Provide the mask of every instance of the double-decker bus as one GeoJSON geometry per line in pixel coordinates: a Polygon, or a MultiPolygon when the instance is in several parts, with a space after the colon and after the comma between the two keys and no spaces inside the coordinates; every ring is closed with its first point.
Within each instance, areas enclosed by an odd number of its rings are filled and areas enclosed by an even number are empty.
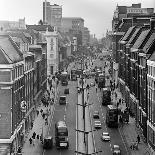
{"type": "Polygon", "coordinates": [[[105,77],[103,73],[101,74],[99,74],[98,77],[98,87],[100,88],[104,88],[105,86],[105,77]]]}
{"type": "Polygon", "coordinates": [[[68,129],[66,123],[63,121],[58,121],[55,125],[55,137],[56,147],[59,148],[68,148],[69,147],[68,134],[68,129]]]}
{"type": "Polygon", "coordinates": [[[102,74],[102,71],[99,69],[97,69],[95,75],[95,82],[98,83],[98,78],[99,74],[102,74]]]}
{"type": "Polygon", "coordinates": [[[71,72],[71,79],[72,81],[76,81],[77,79],[77,73],[76,69],[72,69],[71,72]]]}
{"type": "Polygon", "coordinates": [[[61,85],[63,86],[67,86],[68,84],[68,80],[69,76],[67,72],[62,72],[60,76],[61,78],[60,77],[61,81],[61,85]]]}
{"type": "Polygon", "coordinates": [[[107,105],[106,120],[106,124],[107,122],[108,127],[118,127],[118,108],[116,106],[112,105],[107,105]]]}

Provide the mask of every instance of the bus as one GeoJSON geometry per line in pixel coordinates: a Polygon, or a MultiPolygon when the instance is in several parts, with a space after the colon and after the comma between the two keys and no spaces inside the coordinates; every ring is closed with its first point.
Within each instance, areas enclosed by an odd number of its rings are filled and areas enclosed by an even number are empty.
{"type": "Polygon", "coordinates": [[[72,81],[76,81],[77,79],[77,71],[74,69],[72,69],[71,72],[71,79],[72,81]]]}
{"type": "Polygon", "coordinates": [[[68,148],[69,147],[68,134],[68,129],[66,123],[63,121],[58,121],[55,125],[55,137],[56,147],[59,148],[68,148]]]}
{"type": "Polygon", "coordinates": [[[112,105],[107,105],[106,118],[106,123],[108,126],[109,127],[118,127],[118,108],[116,106],[112,105]]]}
{"type": "Polygon", "coordinates": [[[99,74],[102,74],[102,71],[99,69],[97,69],[95,75],[95,82],[98,83],[98,78],[99,74]]]}
{"type": "Polygon", "coordinates": [[[102,92],[103,91],[102,99],[102,103],[103,107],[105,105],[110,105],[111,103],[111,93],[110,89],[106,88],[103,88],[102,92]]]}
{"type": "Polygon", "coordinates": [[[69,76],[67,72],[62,72],[61,75],[61,85],[63,86],[67,86],[68,84],[68,80],[69,76]]]}
{"type": "Polygon", "coordinates": [[[98,87],[100,88],[104,88],[105,86],[105,77],[103,73],[101,74],[99,74],[98,77],[98,87]]]}

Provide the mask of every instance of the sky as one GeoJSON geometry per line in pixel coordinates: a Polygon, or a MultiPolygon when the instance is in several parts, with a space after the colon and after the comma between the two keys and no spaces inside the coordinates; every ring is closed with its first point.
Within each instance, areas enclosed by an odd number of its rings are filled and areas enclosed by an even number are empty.
{"type": "MultiPolygon", "coordinates": [[[[133,4],[141,3],[142,8],[154,8],[155,10],[155,0],[46,0],[48,1],[52,4],[57,4],[62,6],[62,16],[65,17],[80,17],[84,19],[84,26],[89,28],[91,34],[95,34],[95,35],[98,39],[103,37],[104,36],[105,36],[107,30],[111,30],[112,24],[112,20],[114,11],[116,8],[117,4],[120,6],[130,6],[133,4]]],[[[43,9],[42,4],[44,0],[0,0],[0,20],[18,21],[18,19],[23,18],[25,17],[26,23],[27,24],[38,24],[38,21],[43,18],[42,15],[43,9]]]]}

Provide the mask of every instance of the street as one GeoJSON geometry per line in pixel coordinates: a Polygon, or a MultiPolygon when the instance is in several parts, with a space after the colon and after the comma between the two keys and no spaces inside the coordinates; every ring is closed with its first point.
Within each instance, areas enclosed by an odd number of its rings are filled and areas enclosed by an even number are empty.
{"type": "MultiPolygon", "coordinates": [[[[60,154],[67,155],[73,155],[75,150],[76,150],[76,136],[75,131],[76,121],[76,117],[75,112],[76,114],[77,95],[77,82],[73,82],[71,81],[67,87],[68,89],[69,87],[69,93],[67,96],[67,104],[65,105],[59,105],[59,102],[56,103],[55,108],[53,120],[50,121],[52,121],[51,130],[49,131],[49,135],[52,135],[54,138],[55,132],[55,123],[60,120],[62,120],[66,121],[69,133],[69,147],[68,149],[58,150],[56,149],[55,144],[52,150],[48,150],[44,151],[44,155],[52,155],[50,154],[58,155],[62,155],[60,154]]],[[[64,95],[64,88],[65,90],[66,86],[59,86],[58,89],[59,93],[58,96],[64,95]]]]}
{"type": "MultiPolygon", "coordinates": [[[[52,150],[44,150],[44,155],[48,155],[52,154],[59,155],[63,154],[64,155],[70,155],[74,154],[77,146],[76,141],[76,123],[77,119],[76,116],[80,117],[82,114],[82,107],[78,107],[78,112],[81,108],[81,112],[77,113],[81,115],[80,116],[76,115],[76,106],[78,101],[77,86],[77,81],[69,81],[69,85],[67,86],[63,86],[59,85],[58,90],[58,96],[64,95],[64,90],[66,87],[69,88],[69,93],[67,96],[67,104],[65,105],[59,105],[59,102],[56,103],[55,106],[54,116],[52,120],[51,127],[50,132],[49,130],[49,135],[52,135],[54,138],[55,132],[54,127],[56,122],[60,120],[62,120],[66,121],[68,127],[69,133],[69,148],[67,149],[61,149],[57,150],[55,146],[54,146],[52,150]]],[[[95,151],[101,151],[103,152],[99,154],[103,154],[108,155],[112,154],[111,149],[114,144],[119,144],[120,148],[121,148],[122,154],[127,154],[126,150],[121,137],[119,130],[119,128],[108,128],[105,122],[106,114],[106,107],[101,105],[102,95],[102,89],[101,92],[98,88],[97,94],[95,87],[91,87],[89,90],[89,98],[88,100],[90,113],[91,119],[90,117],[92,129],[94,129],[94,121],[93,114],[95,110],[99,111],[100,120],[102,124],[102,129],[100,129],[92,131],[93,132],[95,148],[95,151]],[[105,131],[109,132],[111,138],[110,142],[103,142],[101,139],[101,135],[104,130],[105,133],[105,131]]],[[[98,59],[94,62],[93,66],[94,68],[94,65],[98,65],[103,67],[103,62],[102,62],[98,59]]],[[[86,80],[86,83],[90,84],[91,82],[95,82],[93,78],[91,78],[86,80]]],[[[79,137],[83,137],[81,133],[77,132],[79,137]]],[[[108,66],[105,70],[105,73],[108,74],[108,66]]],[[[109,83],[109,80],[106,80],[106,84],[108,87],[109,83]]],[[[73,63],[69,66],[74,67],[73,63]]],[[[80,68],[80,64],[79,66],[76,66],[76,68],[80,68]]],[[[79,145],[80,149],[83,147],[79,145]]],[[[83,140],[84,139],[81,139],[81,144],[83,140]]],[[[90,148],[94,146],[90,146],[89,146],[90,148]]],[[[87,122],[86,125],[88,124],[87,122]]],[[[93,141],[92,144],[93,145],[93,141]]]]}

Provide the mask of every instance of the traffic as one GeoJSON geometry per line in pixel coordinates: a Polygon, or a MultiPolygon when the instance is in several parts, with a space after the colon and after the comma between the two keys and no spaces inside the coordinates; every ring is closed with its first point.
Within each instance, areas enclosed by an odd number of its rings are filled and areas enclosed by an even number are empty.
{"type": "Polygon", "coordinates": [[[78,87],[78,80],[81,85],[83,81],[83,86],[86,90],[84,95],[87,96],[87,100],[89,105],[90,119],[90,124],[87,119],[85,123],[87,126],[89,123],[92,129],[90,132],[93,137],[93,143],[88,142],[89,147],[94,147],[94,152],[100,152],[100,154],[110,155],[111,154],[118,154],[118,155],[127,153],[119,129],[119,115],[120,111],[117,106],[113,104],[113,102],[111,98],[112,94],[110,84],[109,65],[105,66],[106,62],[108,64],[107,60],[102,59],[98,58],[94,59],[90,58],[84,61],[87,65],[87,70],[85,66],[81,70],[81,63],[76,62],[76,66],[74,61],[72,64],[74,65],[70,65],[70,71],[64,70],[59,76],[60,82],[58,92],[58,96],[57,103],[55,103],[55,107],[54,116],[52,120],[51,127],[49,133],[53,138],[52,149],[44,149],[44,154],[46,155],[53,154],[57,155],[58,154],[70,155],[75,154],[81,154],[77,152],[82,150],[83,138],[86,134],[80,133],[83,131],[76,131],[77,126],[83,126],[83,125],[77,116],[82,118],[83,113],[82,106],[79,105],[78,114],[76,114],[77,105],[79,104],[79,97],[83,92],[82,87],[78,87]],[[82,138],[78,142],[81,141],[81,144],[77,144],[77,139],[78,138],[82,138]]]}

